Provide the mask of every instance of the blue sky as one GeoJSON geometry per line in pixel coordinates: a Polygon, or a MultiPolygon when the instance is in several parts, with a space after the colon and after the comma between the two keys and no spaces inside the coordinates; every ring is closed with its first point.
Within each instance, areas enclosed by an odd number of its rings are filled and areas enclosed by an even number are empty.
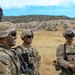
{"type": "Polygon", "coordinates": [[[36,15],[34,14],[39,15],[56,15],[54,16],[64,15],[70,17],[74,18],[73,17],[75,18],[75,0],[0,0],[0,6],[3,10],[4,17],[5,16],[14,16],[29,15],[36,15]]]}

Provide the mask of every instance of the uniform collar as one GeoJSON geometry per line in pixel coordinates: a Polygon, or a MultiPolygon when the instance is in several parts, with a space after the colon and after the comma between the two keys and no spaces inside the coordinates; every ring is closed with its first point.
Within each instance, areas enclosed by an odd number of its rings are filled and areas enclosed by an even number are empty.
{"type": "MultiPolygon", "coordinates": [[[[27,47],[24,46],[24,44],[22,44],[23,47],[27,49],[27,47]]],[[[32,47],[31,43],[28,48],[32,48],[30,47],[32,47]]]]}
{"type": "Polygon", "coordinates": [[[67,47],[70,46],[70,47],[74,45],[74,43],[70,43],[72,44],[68,45],[66,44],[67,47]]]}

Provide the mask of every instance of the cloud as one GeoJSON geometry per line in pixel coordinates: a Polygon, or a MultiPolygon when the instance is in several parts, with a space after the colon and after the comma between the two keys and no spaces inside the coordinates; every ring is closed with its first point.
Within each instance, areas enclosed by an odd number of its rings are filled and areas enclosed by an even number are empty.
{"type": "Polygon", "coordinates": [[[61,9],[57,10],[59,9],[55,10],[38,10],[41,11],[48,11],[46,12],[51,11],[56,11],[56,12],[60,11],[61,12],[72,11],[72,10],[61,9]]]}
{"type": "Polygon", "coordinates": [[[62,7],[67,6],[68,6],[72,4],[72,5],[75,4],[75,0],[0,0],[0,7],[2,7],[4,9],[17,8],[22,8],[28,6],[64,6],[62,7]]]}

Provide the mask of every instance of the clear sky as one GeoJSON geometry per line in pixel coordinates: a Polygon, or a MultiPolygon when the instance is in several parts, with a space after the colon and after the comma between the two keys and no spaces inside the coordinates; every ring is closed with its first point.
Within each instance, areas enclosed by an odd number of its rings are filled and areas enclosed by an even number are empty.
{"type": "Polygon", "coordinates": [[[3,10],[4,17],[5,16],[14,16],[29,15],[36,15],[34,14],[39,15],[56,15],[54,16],[64,15],[70,17],[75,18],[75,0],[0,0],[0,6],[3,10]]]}

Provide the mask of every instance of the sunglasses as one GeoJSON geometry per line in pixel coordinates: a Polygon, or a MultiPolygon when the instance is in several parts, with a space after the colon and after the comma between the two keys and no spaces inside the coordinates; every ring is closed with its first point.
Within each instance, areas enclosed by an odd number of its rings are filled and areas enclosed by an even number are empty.
{"type": "Polygon", "coordinates": [[[29,39],[34,37],[34,35],[27,35],[23,38],[29,38],[29,39]]]}
{"type": "Polygon", "coordinates": [[[17,34],[17,32],[12,32],[10,33],[12,37],[13,35],[15,37],[17,34]]]}
{"type": "Polygon", "coordinates": [[[70,37],[74,37],[74,34],[67,34],[67,37],[72,38],[70,37]]]}

